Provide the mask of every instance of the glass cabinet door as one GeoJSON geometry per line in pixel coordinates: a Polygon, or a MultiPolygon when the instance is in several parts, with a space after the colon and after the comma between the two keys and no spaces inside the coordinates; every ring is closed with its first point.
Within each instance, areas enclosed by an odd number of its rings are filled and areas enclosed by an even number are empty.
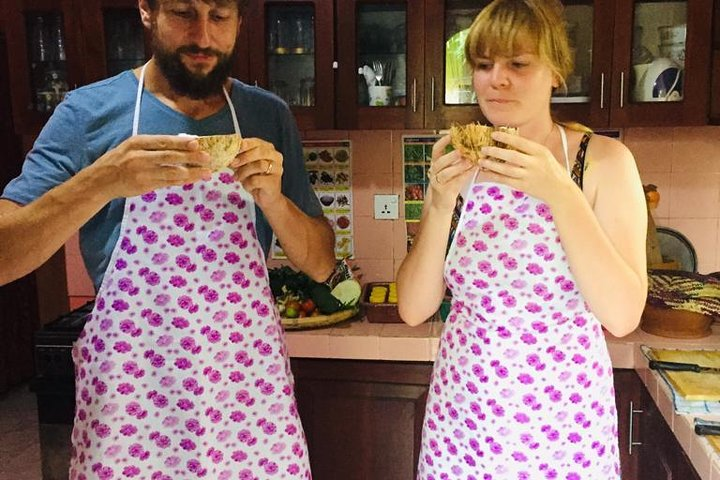
{"type": "Polygon", "coordinates": [[[592,2],[565,4],[566,27],[570,46],[574,69],[567,77],[564,85],[557,89],[553,94],[552,103],[586,103],[590,101],[590,82],[592,70],[594,8],[592,2]]]}
{"type": "Polygon", "coordinates": [[[468,2],[456,1],[448,1],[445,16],[444,43],[444,65],[443,100],[445,105],[475,105],[477,101],[472,85],[472,68],[467,63],[465,57],[465,42],[471,24],[483,6],[467,6],[468,2]]]}
{"type": "Polygon", "coordinates": [[[645,0],[632,2],[618,2],[616,8],[613,54],[613,93],[610,126],[673,125],[691,125],[706,124],[708,119],[710,42],[712,31],[712,0],[662,0],[658,1],[645,0]]]}
{"type": "Polygon", "coordinates": [[[639,2],[635,5],[632,36],[632,69],[630,73],[630,101],[635,102],[681,102],[684,94],[684,72],[687,26],[687,1],[667,1],[665,2],[639,2]]]}
{"type": "Polygon", "coordinates": [[[107,76],[113,76],[125,70],[132,69],[145,63],[146,53],[144,39],[144,29],[137,8],[108,8],[103,11],[103,17],[105,41],[105,56],[107,64],[107,76]]]}
{"type": "Polygon", "coordinates": [[[38,133],[55,107],[60,103],[68,91],[82,82],[83,63],[80,33],[80,21],[74,13],[71,0],[16,0],[12,2],[5,2],[4,16],[10,80],[13,122],[16,133],[33,135],[38,133]]]}
{"type": "Polygon", "coordinates": [[[39,12],[26,14],[27,47],[29,56],[31,99],[32,110],[39,112],[50,112],[61,102],[68,90],[66,52],[65,48],[66,38],[63,21],[63,14],[59,12],[44,13],[39,12]]]}
{"type": "Polygon", "coordinates": [[[281,97],[291,106],[313,107],[316,103],[315,72],[315,18],[313,5],[269,5],[266,10],[267,77],[269,90],[281,97]]]}
{"type": "Polygon", "coordinates": [[[406,66],[407,52],[406,29],[406,4],[370,4],[364,3],[358,5],[357,24],[356,54],[358,73],[358,105],[376,107],[404,106],[406,102],[406,66]]]}
{"type": "Polygon", "coordinates": [[[405,0],[388,0],[381,2],[366,0],[337,2],[337,56],[339,63],[337,77],[336,124],[338,128],[381,129],[423,128],[423,107],[422,103],[425,49],[425,13],[424,2],[409,2],[405,0]]]}

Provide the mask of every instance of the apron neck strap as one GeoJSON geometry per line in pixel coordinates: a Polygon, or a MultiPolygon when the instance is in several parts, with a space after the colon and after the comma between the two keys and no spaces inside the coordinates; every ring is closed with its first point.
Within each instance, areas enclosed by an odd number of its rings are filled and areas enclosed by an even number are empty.
{"type": "MultiPolygon", "coordinates": [[[[139,120],[142,95],[144,88],[144,81],[146,69],[148,62],[142,66],[139,78],[134,111],[133,118],[132,135],[134,136],[138,134],[139,130],[139,120]]],[[[238,121],[235,109],[230,97],[225,87],[223,85],[223,93],[229,107],[232,118],[235,133],[242,138],[238,121]]]]}

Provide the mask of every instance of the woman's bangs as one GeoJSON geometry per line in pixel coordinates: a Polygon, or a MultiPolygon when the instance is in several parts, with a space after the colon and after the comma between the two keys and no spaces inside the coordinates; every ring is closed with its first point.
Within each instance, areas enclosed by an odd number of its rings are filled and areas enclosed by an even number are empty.
{"type": "Polygon", "coordinates": [[[478,17],[471,29],[476,30],[469,35],[466,53],[473,66],[479,59],[501,57],[510,58],[521,53],[539,53],[535,51],[527,52],[527,46],[538,46],[538,30],[536,26],[532,25],[528,16],[516,11],[497,13],[493,16],[489,14],[486,18],[478,17]]]}

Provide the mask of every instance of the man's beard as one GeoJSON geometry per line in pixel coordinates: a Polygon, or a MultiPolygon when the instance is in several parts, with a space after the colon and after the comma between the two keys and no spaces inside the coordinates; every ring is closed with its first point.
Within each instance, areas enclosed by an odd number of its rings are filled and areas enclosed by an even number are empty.
{"type": "Polygon", "coordinates": [[[225,82],[230,74],[233,65],[234,51],[228,55],[217,50],[209,48],[201,48],[196,45],[187,45],[172,51],[166,49],[153,37],[153,52],[159,68],[174,91],[180,95],[196,100],[204,99],[220,93],[225,82]],[[217,65],[206,75],[192,73],[182,62],[181,53],[214,55],[217,59],[217,65]]]}

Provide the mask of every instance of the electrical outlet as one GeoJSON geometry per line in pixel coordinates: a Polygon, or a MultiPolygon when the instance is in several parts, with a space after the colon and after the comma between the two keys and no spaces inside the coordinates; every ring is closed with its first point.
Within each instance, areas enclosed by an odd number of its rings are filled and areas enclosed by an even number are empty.
{"type": "Polygon", "coordinates": [[[382,195],[376,194],[374,197],[374,219],[398,219],[398,213],[399,195],[382,195]]]}

